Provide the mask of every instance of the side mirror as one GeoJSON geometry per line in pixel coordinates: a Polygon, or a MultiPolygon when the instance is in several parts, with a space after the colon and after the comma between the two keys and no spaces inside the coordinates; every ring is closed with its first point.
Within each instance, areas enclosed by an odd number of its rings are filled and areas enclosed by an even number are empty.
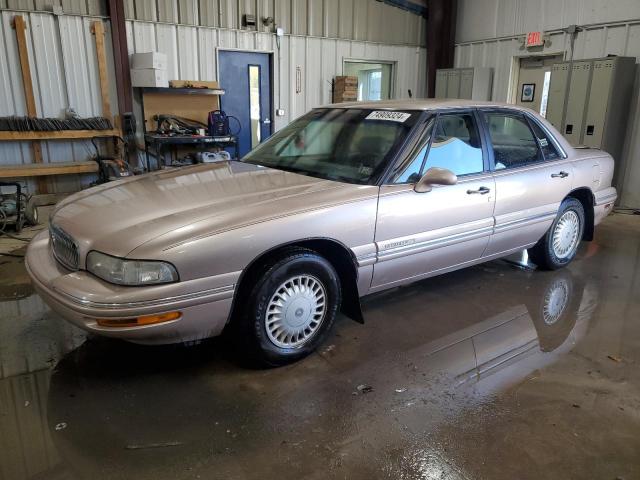
{"type": "Polygon", "coordinates": [[[419,181],[414,185],[414,191],[418,193],[423,193],[431,191],[433,185],[453,185],[457,183],[457,177],[454,173],[447,169],[436,167],[432,167],[427,170],[419,181]]]}

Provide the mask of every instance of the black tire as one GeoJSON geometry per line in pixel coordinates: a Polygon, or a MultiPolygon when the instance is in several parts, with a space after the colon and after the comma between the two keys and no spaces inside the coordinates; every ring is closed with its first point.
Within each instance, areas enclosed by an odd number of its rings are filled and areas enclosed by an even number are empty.
{"type": "Polygon", "coordinates": [[[286,250],[263,265],[262,272],[247,299],[237,298],[237,302],[247,302],[237,322],[235,333],[243,346],[244,353],[249,354],[251,360],[263,366],[274,367],[298,361],[313,352],[325,339],[332,327],[341,303],[341,289],[339,276],[329,261],[312,250],[300,248],[292,248],[286,250]],[[324,289],[326,304],[323,316],[317,328],[302,345],[292,348],[284,348],[274,343],[267,332],[266,319],[269,302],[279,288],[289,280],[300,275],[310,276],[319,281],[324,289]]]}
{"type": "Polygon", "coordinates": [[[31,203],[27,203],[25,210],[25,218],[28,225],[33,226],[37,225],[39,222],[39,214],[37,208],[31,203]]]}
{"type": "Polygon", "coordinates": [[[584,233],[585,217],[584,209],[580,201],[571,197],[564,199],[561,204],[556,218],[544,236],[539,240],[535,246],[529,249],[529,255],[535,264],[540,268],[546,270],[555,270],[563,267],[569,264],[575,256],[576,252],[584,233]],[[579,222],[578,242],[568,255],[563,257],[558,257],[555,252],[553,246],[553,236],[560,220],[567,211],[573,211],[577,215],[579,222]]]}

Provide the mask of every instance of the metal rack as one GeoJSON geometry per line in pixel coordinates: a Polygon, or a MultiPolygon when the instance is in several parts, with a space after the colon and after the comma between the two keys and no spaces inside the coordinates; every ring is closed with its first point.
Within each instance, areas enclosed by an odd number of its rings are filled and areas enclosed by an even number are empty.
{"type": "MultiPolygon", "coordinates": [[[[48,131],[0,131],[0,141],[31,141],[34,163],[25,165],[8,165],[0,167],[0,178],[29,177],[36,177],[38,193],[47,193],[47,185],[43,176],[86,173],[97,171],[97,164],[90,162],[43,163],[40,141],[45,140],[65,140],[69,141],[87,139],[95,137],[118,137],[122,135],[119,128],[107,130],[70,130],[48,131]]],[[[37,117],[37,113],[26,36],[26,23],[22,15],[16,15],[13,19],[13,26],[16,31],[16,36],[27,109],[26,114],[30,117],[37,117]]],[[[104,26],[102,21],[93,21],[92,28],[95,38],[101,90],[103,116],[111,118],[109,99],[105,48],[104,43],[104,26]]]]}

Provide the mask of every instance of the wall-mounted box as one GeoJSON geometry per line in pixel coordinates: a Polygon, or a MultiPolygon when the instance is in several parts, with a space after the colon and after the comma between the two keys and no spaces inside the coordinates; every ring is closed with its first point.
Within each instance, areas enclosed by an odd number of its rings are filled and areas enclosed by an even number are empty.
{"type": "Polygon", "coordinates": [[[491,99],[492,89],[492,68],[476,67],[474,68],[444,69],[438,69],[436,73],[436,85],[435,98],[451,98],[481,100],[485,101],[491,99]]]}
{"type": "Polygon", "coordinates": [[[256,16],[252,14],[244,14],[242,17],[242,25],[245,27],[255,27],[256,25],[256,16]]]}
{"type": "Polygon", "coordinates": [[[166,70],[168,65],[167,61],[167,57],[165,54],[158,52],[148,52],[144,53],[136,53],[131,56],[131,69],[151,69],[166,70]]]}
{"type": "Polygon", "coordinates": [[[167,73],[165,70],[151,69],[131,69],[131,82],[133,87],[168,87],[169,83],[167,77],[167,73]]]}

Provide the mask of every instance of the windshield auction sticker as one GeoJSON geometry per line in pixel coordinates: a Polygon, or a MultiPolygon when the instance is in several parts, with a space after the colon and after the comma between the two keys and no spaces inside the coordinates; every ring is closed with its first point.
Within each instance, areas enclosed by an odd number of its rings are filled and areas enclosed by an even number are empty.
{"type": "Polygon", "coordinates": [[[411,115],[411,114],[403,112],[389,111],[373,111],[364,119],[371,120],[382,120],[399,122],[401,123],[406,121],[411,115]]]}

